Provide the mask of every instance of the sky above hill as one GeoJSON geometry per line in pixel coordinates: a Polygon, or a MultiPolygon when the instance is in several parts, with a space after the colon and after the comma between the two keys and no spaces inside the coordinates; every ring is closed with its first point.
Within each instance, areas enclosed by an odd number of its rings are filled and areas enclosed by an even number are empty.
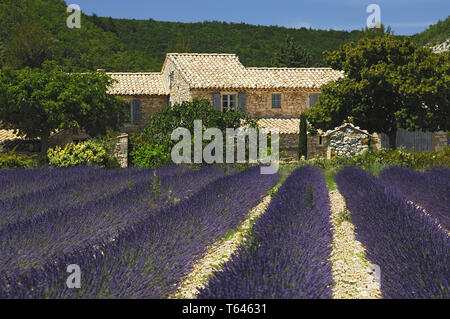
{"type": "Polygon", "coordinates": [[[358,0],[275,0],[173,0],[66,0],[66,4],[78,4],[84,13],[116,18],[141,19],[152,19],[162,21],[184,22],[221,21],[252,24],[257,25],[276,25],[295,28],[305,27],[317,29],[354,30],[363,28],[370,13],[366,12],[367,5],[374,3],[379,5],[381,9],[381,23],[391,26],[396,35],[411,35],[423,31],[431,24],[435,24],[439,19],[444,20],[450,13],[450,1],[446,0],[374,0],[370,1],[358,0]]]}

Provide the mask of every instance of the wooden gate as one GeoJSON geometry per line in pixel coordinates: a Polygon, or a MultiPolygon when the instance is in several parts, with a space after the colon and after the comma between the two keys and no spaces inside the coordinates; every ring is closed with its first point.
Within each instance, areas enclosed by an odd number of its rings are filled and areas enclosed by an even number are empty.
{"type": "MultiPolygon", "coordinates": [[[[408,150],[417,151],[432,151],[432,132],[415,131],[411,132],[400,128],[397,132],[396,141],[397,147],[402,146],[408,150]]],[[[381,133],[381,145],[383,149],[389,147],[389,140],[387,134],[381,133]]]]}

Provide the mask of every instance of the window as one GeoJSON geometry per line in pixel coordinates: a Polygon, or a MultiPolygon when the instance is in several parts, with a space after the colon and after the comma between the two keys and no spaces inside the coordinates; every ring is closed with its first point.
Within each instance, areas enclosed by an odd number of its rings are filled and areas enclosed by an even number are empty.
{"type": "Polygon", "coordinates": [[[236,110],[236,94],[226,94],[222,95],[222,108],[223,112],[225,112],[229,110],[236,110]]]}
{"type": "Polygon", "coordinates": [[[141,101],[139,100],[132,100],[128,106],[126,107],[126,111],[128,115],[128,119],[125,122],[125,124],[139,124],[141,119],[141,101]]]}
{"type": "Polygon", "coordinates": [[[316,93],[311,93],[309,96],[309,106],[312,107],[310,106],[315,106],[317,104],[318,100],[320,94],[316,93]]]}
{"type": "Polygon", "coordinates": [[[323,143],[323,137],[321,136],[319,136],[319,145],[322,145],[323,143]]]}
{"type": "Polygon", "coordinates": [[[169,84],[169,88],[172,89],[172,87],[174,80],[174,72],[172,72],[174,71],[170,72],[168,79],[169,84]]]}
{"type": "Polygon", "coordinates": [[[272,108],[281,108],[281,94],[272,94],[272,108]]]}

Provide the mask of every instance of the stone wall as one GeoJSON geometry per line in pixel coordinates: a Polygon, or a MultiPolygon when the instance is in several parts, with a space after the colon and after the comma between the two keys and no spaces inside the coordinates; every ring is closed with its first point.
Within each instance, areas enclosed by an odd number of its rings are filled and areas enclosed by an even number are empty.
{"type": "Polygon", "coordinates": [[[111,155],[117,159],[121,167],[124,168],[128,167],[128,134],[124,134],[122,135],[112,139],[110,139],[118,142],[115,146],[111,155]]]}
{"type": "Polygon", "coordinates": [[[325,137],[321,135],[312,135],[308,134],[307,137],[307,158],[310,159],[316,157],[325,157],[327,152],[327,146],[326,141],[327,141],[325,137]]]}
{"type": "MultiPolygon", "coordinates": [[[[298,158],[299,134],[280,134],[280,145],[281,157],[285,158],[289,157],[298,158]]],[[[320,144],[320,140],[318,135],[312,135],[308,134],[307,139],[307,158],[310,159],[319,156],[326,156],[326,147],[325,138],[322,138],[322,144],[320,144]]]]}
{"type": "Polygon", "coordinates": [[[448,143],[447,132],[443,131],[437,131],[439,132],[434,132],[432,135],[432,150],[435,151],[439,151],[441,150],[448,145],[448,143]]]}

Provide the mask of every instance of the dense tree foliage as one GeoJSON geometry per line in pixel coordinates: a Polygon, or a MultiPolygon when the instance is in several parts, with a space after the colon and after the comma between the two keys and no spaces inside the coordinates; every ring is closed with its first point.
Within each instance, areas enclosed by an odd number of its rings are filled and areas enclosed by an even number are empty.
{"type": "Polygon", "coordinates": [[[297,68],[306,67],[311,67],[313,64],[313,58],[309,52],[296,43],[292,37],[288,37],[284,45],[277,51],[272,63],[273,67],[293,67],[297,68]]]}
{"type": "Polygon", "coordinates": [[[5,55],[7,63],[15,68],[30,67],[39,67],[47,60],[51,60],[52,58],[54,41],[51,35],[43,30],[40,24],[32,20],[22,22],[14,31],[12,35],[11,40],[8,44],[5,50],[5,55]]]}
{"type": "Polygon", "coordinates": [[[345,71],[346,77],[336,82],[330,83],[323,87],[323,93],[320,97],[317,105],[308,111],[309,121],[316,127],[323,129],[330,129],[341,124],[350,117],[354,123],[371,132],[379,132],[388,134],[391,148],[396,148],[395,142],[396,132],[399,127],[410,130],[428,130],[449,129],[450,68],[449,53],[439,54],[433,54],[430,49],[416,46],[409,38],[397,39],[387,33],[382,36],[362,38],[357,44],[349,43],[344,45],[340,50],[324,53],[326,62],[333,68],[345,71]]]}
{"type": "Polygon", "coordinates": [[[42,69],[25,68],[20,70],[3,69],[0,73],[0,121],[5,125],[12,127],[17,130],[19,134],[31,138],[40,138],[43,153],[47,152],[49,136],[59,129],[71,129],[75,131],[84,129],[89,135],[94,136],[105,134],[108,128],[115,129],[119,128],[126,116],[124,108],[126,104],[124,100],[107,94],[107,88],[111,85],[113,80],[103,72],[95,72],[83,74],[69,74],[63,71],[52,62],[45,62],[42,69]]]}

